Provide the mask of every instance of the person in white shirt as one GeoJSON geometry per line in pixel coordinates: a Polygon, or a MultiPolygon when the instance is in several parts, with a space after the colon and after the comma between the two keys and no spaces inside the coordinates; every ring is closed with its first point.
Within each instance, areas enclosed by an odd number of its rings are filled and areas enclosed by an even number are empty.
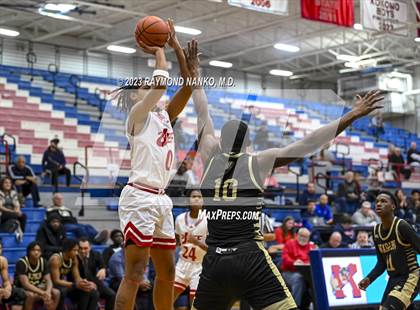
{"type": "Polygon", "coordinates": [[[174,301],[189,285],[190,289],[190,299],[192,300],[195,295],[199,280],[202,268],[202,261],[207,249],[205,242],[206,237],[208,233],[207,228],[207,219],[204,212],[202,212],[203,198],[199,189],[191,189],[187,195],[189,202],[190,211],[178,215],[175,222],[175,234],[178,246],[180,247],[180,252],[178,261],[176,265],[174,288],[174,301]]]}

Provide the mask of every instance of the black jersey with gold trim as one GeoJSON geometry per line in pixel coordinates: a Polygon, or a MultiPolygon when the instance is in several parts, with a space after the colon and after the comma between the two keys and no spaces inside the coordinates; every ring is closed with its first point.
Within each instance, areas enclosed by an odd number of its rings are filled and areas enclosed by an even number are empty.
{"type": "Polygon", "coordinates": [[[374,242],[379,255],[382,256],[383,261],[386,265],[386,269],[390,277],[396,277],[405,275],[419,270],[419,267],[416,256],[416,252],[412,244],[408,243],[403,238],[399,231],[402,225],[410,225],[402,220],[395,217],[389,230],[385,231],[382,224],[376,225],[374,229],[374,242]]]}
{"type": "Polygon", "coordinates": [[[49,273],[48,270],[47,265],[44,258],[40,257],[36,265],[34,266],[31,265],[28,257],[27,256],[20,258],[16,265],[15,280],[15,285],[18,287],[22,287],[19,279],[19,275],[25,275],[28,277],[29,283],[37,287],[41,286],[41,285],[45,284],[44,276],[49,273]]]}
{"type": "Polygon", "coordinates": [[[244,241],[255,240],[262,241],[262,236],[260,232],[259,219],[263,203],[263,192],[262,183],[259,177],[259,171],[256,159],[249,154],[239,153],[222,153],[214,156],[209,160],[202,179],[201,185],[201,189],[204,200],[204,211],[207,217],[209,235],[205,242],[209,245],[230,247],[244,241]]]}

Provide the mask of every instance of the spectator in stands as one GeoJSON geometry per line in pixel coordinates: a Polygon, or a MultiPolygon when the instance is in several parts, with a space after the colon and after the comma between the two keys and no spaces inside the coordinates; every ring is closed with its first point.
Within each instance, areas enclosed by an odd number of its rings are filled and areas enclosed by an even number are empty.
{"type": "Polygon", "coordinates": [[[54,287],[60,290],[61,295],[60,302],[58,309],[64,309],[64,300],[67,296],[73,303],[77,305],[79,310],[96,310],[99,298],[99,294],[95,283],[82,278],[79,273],[78,262],[77,256],[79,251],[79,246],[76,240],[70,239],[66,239],[63,244],[62,248],[62,252],[56,253],[49,258],[49,266],[54,287]]]}
{"type": "MultiPolygon", "coordinates": [[[[109,261],[109,276],[111,280],[110,283],[110,287],[117,291],[121,281],[125,274],[125,262],[124,249],[120,250],[112,255],[109,261]]],[[[152,291],[153,285],[149,279],[150,267],[150,262],[148,267],[147,267],[143,277],[143,281],[139,285],[137,296],[136,304],[138,309],[152,309],[152,291]]]]}
{"type": "Polygon", "coordinates": [[[12,179],[9,177],[5,177],[0,180],[0,203],[1,225],[1,230],[8,232],[15,232],[18,243],[22,240],[25,229],[27,219],[26,215],[21,210],[21,208],[17,193],[12,188],[12,179]]]}
{"type": "Polygon", "coordinates": [[[328,202],[328,195],[324,194],[320,196],[320,202],[316,205],[315,212],[315,216],[323,218],[326,224],[332,224],[333,220],[333,218],[331,208],[328,202]]]}
{"type": "Polygon", "coordinates": [[[100,298],[105,300],[106,304],[105,310],[111,310],[114,308],[115,298],[115,291],[105,285],[104,281],[106,277],[106,266],[102,257],[101,253],[92,250],[91,245],[89,239],[85,238],[81,238],[79,241],[79,248],[78,263],[80,276],[85,279],[96,284],[97,289],[99,293],[100,298]]]}
{"type": "Polygon", "coordinates": [[[37,232],[36,239],[41,245],[43,252],[43,256],[48,259],[52,254],[60,252],[62,248],[63,242],[65,238],[65,233],[64,228],[61,222],[60,216],[57,214],[51,214],[41,225],[37,232]]]}
{"type": "Polygon", "coordinates": [[[40,207],[40,197],[38,188],[37,183],[37,178],[30,166],[26,165],[24,156],[19,156],[14,164],[10,165],[8,169],[8,172],[14,183],[18,192],[22,194],[26,198],[30,193],[35,207],[40,207]]]}
{"type": "Polygon", "coordinates": [[[404,167],[405,161],[400,148],[395,148],[393,153],[389,156],[389,164],[394,172],[394,174],[395,180],[400,181],[401,179],[401,175],[403,175],[405,179],[409,179],[409,173],[410,171],[404,167]]]}
{"type": "Polygon", "coordinates": [[[44,304],[47,310],[55,310],[57,307],[60,300],[60,291],[54,288],[51,279],[50,272],[47,265],[47,261],[41,256],[42,252],[41,245],[38,241],[32,241],[27,247],[27,255],[23,257],[16,263],[15,280],[15,286],[24,289],[26,294],[26,299],[24,309],[34,309],[35,304],[42,302],[44,304]]]}
{"type": "Polygon", "coordinates": [[[384,134],[385,133],[382,115],[381,116],[380,112],[377,112],[377,114],[371,118],[371,127],[373,130],[373,134],[376,138],[376,142],[380,141],[379,140],[380,135],[384,134]]]}
{"type": "Polygon", "coordinates": [[[350,245],[350,248],[356,249],[365,248],[370,248],[374,247],[373,243],[369,240],[369,236],[368,232],[360,230],[357,234],[356,242],[350,245]]]}
{"type": "Polygon", "coordinates": [[[342,238],[342,239],[341,243],[346,247],[355,242],[356,236],[356,234],[352,224],[352,219],[349,215],[345,214],[344,214],[341,219],[340,223],[336,224],[334,229],[341,234],[342,238]]]}
{"type": "Polygon", "coordinates": [[[109,237],[109,233],[107,229],[99,232],[90,224],[79,224],[77,218],[73,216],[72,211],[68,208],[63,205],[63,196],[59,193],[54,193],[52,200],[53,204],[47,211],[47,217],[52,214],[56,214],[60,216],[61,221],[64,226],[66,232],[74,234],[76,238],[80,238],[85,237],[89,238],[93,243],[97,244],[101,244],[106,243],[109,237]]]}
{"type": "Polygon", "coordinates": [[[411,142],[410,148],[407,152],[407,164],[411,166],[416,167],[420,166],[420,153],[417,149],[417,145],[416,142],[411,142]]]}
{"type": "Polygon", "coordinates": [[[14,287],[13,288],[9,277],[8,266],[8,261],[6,257],[2,256],[3,246],[0,239],[0,307],[5,306],[11,306],[11,310],[21,310],[26,298],[26,295],[23,289],[19,288],[14,287]]]}
{"type": "Polygon", "coordinates": [[[66,182],[67,186],[70,186],[71,178],[71,174],[70,170],[66,166],[66,160],[64,154],[61,149],[58,148],[59,138],[55,138],[50,141],[50,145],[43,154],[42,163],[44,173],[51,174],[51,180],[52,184],[55,188],[56,192],[58,188],[58,179],[59,175],[66,175],[66,182]]]}
{"type": "Polygon", "coordinates": [[[417,207],[420,206],[420,190],[415,189],[411,191],[411,193],[410,197],[407,198],[407,202],[410,209],[416,210],[417,207]]]}
{"type": "Polygon", "coordinates": [[[310,231],[304,227],[299,229],[296,239],[292,239],[286,242],[285,246],[282,253],[282,266],[281,266],[283,278],[290,289],[292,295],[299,309],[307,309],[309,305],[303,303],[305,295],[309,295],[309,287],[302,274],[296,270],[296,265],[309,265],[310,261],[309,256],[310,251],[316,248],[316,245],[312,242],[310,242],[310,231]]]}
{"type": "Polygon", "coordinates": [[[359,209],[353,214],[352,219],[353,223],[360,226],[373,226],[380,223],[380,219],[372,209],[371,207],[371,203],[368,201],[364,201],[359,209]]]}
{"type": "Polygon", "coordinates": [[[303,206],[307,205],[309,200],[313,201],[317,201],[318,200],[318,196],[316,193],[315,189],[315,185],[313,182],[309,182],[307,185],[307,187],[304,191],[300,196],[299,200],[299,204],[303,206]]]}
{"type": "Polygon", "coordinates": [[[102,255],[104,260],[105,265],[108,266],[108,263],[112,255],[117,252],[121,250],[123,245],[123,235],[122,231],[118,229],[115,229],[111,231],[110,238],[113,243],[103,251],[102,255]]]}
{"type": "Polygon", "coordinates": [[[399,218],[403,219],[409,223],[409,224],[414,226],[415,222],[415,217],[414,210],[410,208],[407,198],[404,193],[401,189],[399,189],[395,192],[395,196],[397,200],[398,204],[396,209],[395,210],[395,215],[399,218]]]}
{"type": "Polygon", "coordinates": [[[340,232],[334,231],[330,236],[328,242],[323,244],[321,247],[324,248],[342,248],[346,246],[342,244],[342,236],[340,232]]]}
{"type": "Polygon", "coordinates": [[[360,197],[360,187],[354,179],[354,173],[351,171],[346,172],[344,182],[339,185],[338,194],[339,199],[340,211],[343,213],[353,214],[359,205],[360,197]]]}
{"type": "Polygon", "coordinates": [[[183,161],[179,163],[179,167],[177,171],[173,170],[174,174],[170,183],[168,186],[167,191],[168,196],[173,197],[183,197],[186,188],[191,186],[192,184],[193,186],[193,181],[190,174],[188,173],[187,164],[186,160],[183,160],[183,161]]]}
{"type": "Polygon", "coordinates": [[[307,209],[301,211],[302,225],[305,227],[309,230],[312,231],[313,226],[319,226],[324,224],[325,223],[322,217],[321,221],[320,219],[315,213],[316,206],[316,202],[314,201],[308,201],[307,208],[307,209]]]}
{"type": "Polygon", "coordinates": [[[294,218],[290,216],[286,216],[283,220],[281,227],[277,227],[275,230],[275,236],[277,244],[270,246],[269,251],[271,253],[275,252],[280,251],[284,248],[285,243],[289,240],[295,238],[295,234],[294,230],[295,222],[294,218]]]}

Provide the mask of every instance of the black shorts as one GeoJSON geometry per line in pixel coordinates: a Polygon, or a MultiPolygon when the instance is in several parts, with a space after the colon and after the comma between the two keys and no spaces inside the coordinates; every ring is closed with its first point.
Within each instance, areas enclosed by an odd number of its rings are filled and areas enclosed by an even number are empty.
{"type": "Polygon", "coordinates": [[[384,296],[382,300],[381,305],[391,310],[397,309],[400,310],[408,309],[419,292],[420,290],[420,269],[416,272],[411,273],[407,276],[395,277],[390,277],[384,293],[384,296]]]}
{"type": "Polygon", "coordinates": [[[278,304],[278,308],[273,309],[296,309],[297,307],[280,274],[277,268],[273,263],[270,256],[261,243],[253,241],[234,248],[222,249],[213,247],[209,247],[208,251],[203,260],[203,267],[193,305],[195,309],[202,310],[228,310],[237,300],[247,301],[254,310],[258,310],[263,309],[271,305],[278,304]]]}
{"type": "Polygon", "coordinates": [[[26,293],[25,293],[24,289],[16,287],[12,287],[12,292],[10,297],[6,300],[0,301],[0,303],[1,305],[3,301],[4,304],[11,305],[23,305],[25,301],[26,297],[26,293]]]}

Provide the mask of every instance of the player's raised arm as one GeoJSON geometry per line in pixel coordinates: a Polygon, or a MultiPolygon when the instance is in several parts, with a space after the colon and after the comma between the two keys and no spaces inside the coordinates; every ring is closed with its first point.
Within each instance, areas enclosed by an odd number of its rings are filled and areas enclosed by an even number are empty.
{"type": "Polygon", "coordinates": [[[351,111],[350,111],[340,118],[316,130],[301,140],[293,143],[283,148],[273,148],[260,152],[257,156],[258,162],[260,169],[260,174],[263,180],[273,168],[286,165],[294,161],[299,158],[302,158],[314,152],[333,139],[348,127],[355,121],[369,114],[373,111],[382,108],[382,105],[378,103],[384,99],[381,95],[379,91],[370,91],[363,97],[357,94],[357,100],[351,111]]]}
{"type": "MultiPolygon", "coordinates": [[[[184,83],[182,86],[171,99],[167,108],[168,113],[171,121],[173,121],[183,110],[188,101],[191,96],[192,91],[190,87],[184,83]]],[[[185,81],[192,76],[191,75],[188,69],[186,58],[185,54],[177,38],[173,22],[170,18],[168,24],[170,31],[168,44],[174,49],[178,62],[180,69],[181,76],[185,81]]]]}
{"type": "MultiPolygon", "coordinates": [[[[193,89],[192,97],[197,116],[197,130],[199,145],[199,152],[203,162],[207,162],[208,157],[211,156],[212,152],[219,144],[219,140],[215,137],[214,126],[209,113],[207,96],[202,86],[198,86],[193,89]]],[[[192,42],[188,44],[188,48],[186,57],[189,70],[193,78],[197,79],[200,77],[198,43],[194,39],[192,42]]]]}

